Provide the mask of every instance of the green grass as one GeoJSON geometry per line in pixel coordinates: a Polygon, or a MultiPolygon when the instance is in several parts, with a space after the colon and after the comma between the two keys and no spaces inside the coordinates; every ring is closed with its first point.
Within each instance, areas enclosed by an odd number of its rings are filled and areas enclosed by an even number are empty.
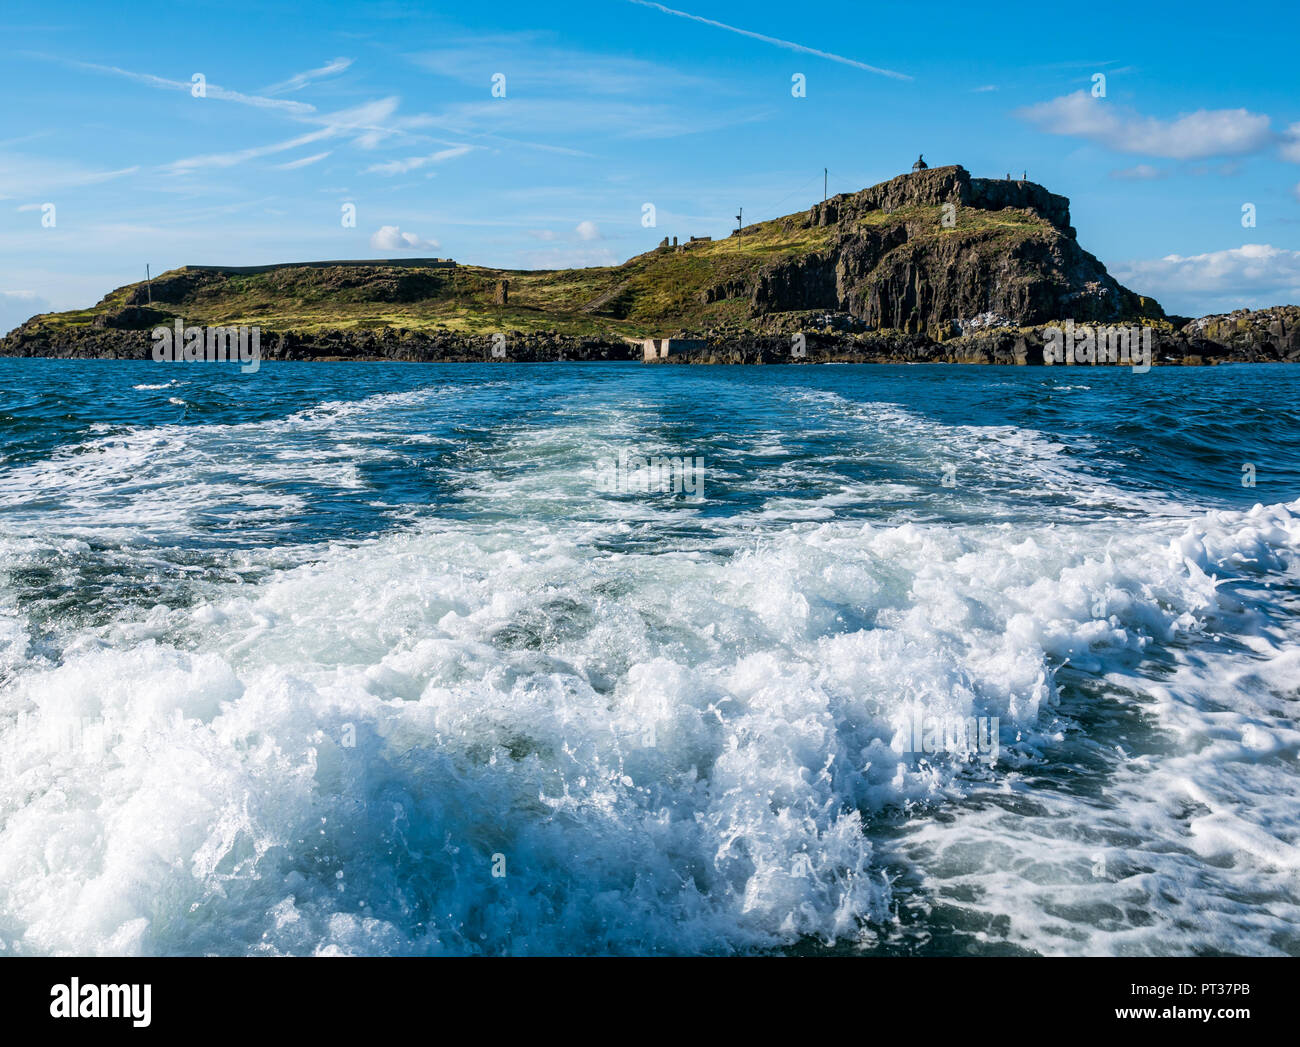
{"type": "MultiPolygon", "coordinates": [[[[818,228],[807,224],[805,213],[747,226],[741,235],[681,247],[652,250],[617,266],[562,270],[514,271],[468,266],[445,269],[382,267],[287,268],[263,273],[219,276],[175,300],[163,301],[167,280],[186,274],[178,269],[155,278],[155,307],[202,325],[260,325],[265,331],[292,330],[309,333],[332,329],[402,329],[421,332],[553,331],[578,336],[647,337],[746,321],[749,301],[742,295],[705,304],[704,291],[722,284],[749,285],[764,266],[827,249],[838,235],[854,231],[848,224],[818,228]],[[492,304],[496,282],[509,279],[509,306],[492,304]]],[[[1030,214],[959,208],[955,229],[942,228],[939,206],[870,212],[855,223],[861,229],[908,225],[910,246],[935,238],[961,238],[983,253],[1003,250],[1012,239],[1051,233],[1048,223],[1030,214]]],[[[43,316],[37,325],[56,328],[91,325],[98,314],[118,311],[132,299],[143,302],[142,284],[115,289],[93,308],[43,316]]]]}

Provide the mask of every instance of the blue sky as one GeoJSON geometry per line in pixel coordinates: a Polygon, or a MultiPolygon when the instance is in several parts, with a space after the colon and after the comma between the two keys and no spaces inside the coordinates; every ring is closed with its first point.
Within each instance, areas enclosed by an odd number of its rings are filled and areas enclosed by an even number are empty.
{"type": "Polygon", "coordinates": [[[726,235],[741,205],[748,221],[790,213],[820,198],[825,166],[832,193],[857,189],[905,171],[920,151],[931,165],[961,163],[978,177],[1022,173],[1069,197],[1081,242],[1129,285],[1183,314],[1300,301],[1300,81],[1296,4],[929,4],[913,7],[832,0],[815,5],[727,0],[445,3],[132,3],[129,13],[108,5],[8,0],[0,14],[0,332],[38,311],[88,306],[114,287],[187,263],[246,264],[314,259],[440,255],[471,263],[530,268],[617,263],[668,236],[726,235]],[[1242,226],[1243,205],[1254,204],[1255,226],[1242,226]],[[644,204],[654,204],[656,226],[643,226],[644,204]],[[341,222],[346,203],[356,206],[356,226],[341,222]],[[1096,74],[1105,75],[1105,97],[1092,97],[1096,74]],[[805,97],[791,92],[795,74],[805,77],[805,97]]]}

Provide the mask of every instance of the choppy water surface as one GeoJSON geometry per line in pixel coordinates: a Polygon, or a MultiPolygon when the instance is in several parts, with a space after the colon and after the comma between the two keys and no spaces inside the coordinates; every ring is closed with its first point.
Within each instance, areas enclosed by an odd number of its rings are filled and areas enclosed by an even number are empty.
{"type": "Polygon", "coordinates": [[[1162,370],[827,366],[734,368],[553,365],[267,364],[254,376],[216,365],[2,360],[0,364],[0,947],[8,954],[805,952],[1300,953],[1300,653],[1300,370],[1269,366],[1162,370]],[[609,465],[622,455],[703,458],[703,499],[608,488],[609,465]],[[908,751],[917,721],[997,723],[997,751],[908,751]]]}

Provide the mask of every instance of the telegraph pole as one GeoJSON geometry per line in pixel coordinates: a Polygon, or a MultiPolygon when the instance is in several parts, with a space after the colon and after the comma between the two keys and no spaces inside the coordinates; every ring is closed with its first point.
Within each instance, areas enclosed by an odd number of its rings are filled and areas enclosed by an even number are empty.
{"type": "Polygon", "coordinates": [[[824,193],[823,202],[825,203],[828,198],[828,169],[824,167],[824,193]]]}
{"type": "Polygon", "coordinates": [[[152,304],[151,289],[151,278],[149,264],[147,263],[146,267],[147,289],[148,301],[150,305],[152,304]]]}
{"type": "Polygon", "coordinates": [[[741,207],[737,216],[736,217],[738,224],[738,240],[743,234],[743,207],[741,207]]]}

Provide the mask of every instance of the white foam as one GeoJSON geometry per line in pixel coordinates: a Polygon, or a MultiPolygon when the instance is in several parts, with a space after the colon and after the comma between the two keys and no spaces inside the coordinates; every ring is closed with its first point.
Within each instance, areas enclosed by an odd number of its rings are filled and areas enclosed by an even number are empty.
{"type": "MultiPolygon", "coordinates": [[[[1041,437],[1012,430],[965,432],[981,475],[1001,484],[1027,461],[1040,477],[1072,477],[1070,509],[1033,528],[986,513],[968,524],[841,518],[872,494],[844,487],[802,508],[775,495],[759,513],[700,520],[690,538],[656,542],[659,525],[694,519],[688,508],[614,499],[592,490],[591,465],[638,427],[616,411],[599,425],[507,432],[460,485],[467,506],[505,505],[508,519],[423,520],[401,533],[315,549],[309,563],[267,549],[246,554],[265,569],[255,584],[195,578],[185,599],[79,633],[53,659],[35,654],[21,611],[11,600],[0,640],[12,676],[0,689],[0,939],[7,953],[723,952],[786,946],[803,938],[864,947],[900,930],[900,876],[929,904],[1012,944],[1044,952],[1294,951],[1296,842],[1295,623],[1269,585],[1295,587],[1300,504],[1204,514],[1097,511],[1126,497],[1075,473],[1041,437]],[[904,751],[903,736],[917,716],[999,718],[1003,756],[997,765],[904,751]],[[71,722],[101,726],[95,744],[51,745],[71,722]]],[[[82,470],[66,490],[112,482],[72,457],[19,476],[23,484],[82,470]]],[[[913,423],[910,453],[938,460],[952,432],[913,423]]],[[[149,440],[170,440],[173,428],[123,440],[117,464],[150,467],[149,440]]],[[[829,405],[849,423],[897,427],[892,409],[829,405]]],[[[297,414],[289,426],[338,426],[356,407],[334,405],[297,414]]],[[[319,472],[319,462],[258,467],[319,472]]]]}

